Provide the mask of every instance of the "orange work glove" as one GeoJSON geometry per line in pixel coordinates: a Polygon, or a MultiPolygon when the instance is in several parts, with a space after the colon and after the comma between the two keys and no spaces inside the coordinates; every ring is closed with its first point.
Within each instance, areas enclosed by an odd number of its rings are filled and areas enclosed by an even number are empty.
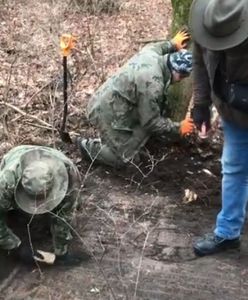
{"type": "Polygon", "coordinates": [[[76,39],[77,41],[76,37],[70,34],[63,34],[60,39],[60,47],[62,56],[68,56],[70,53],[71,49],[73,49],[75,47],[76,39]]]}
{"type": "Polygon", "coordinates": [[[181,30],[179,31],[178,31],[176,35],[175,35],[171,41],[171,42],[176,48],[178,50],[187,48],[188,42],[190,39],[190,35],[187,30],[181,30]]]}
{"type": "Polygon", "coordinates": [[[193,121],[193,119],[189,118],[187,118],[183,120],[180,124],[180,133],[183,137],[184,136],[188,134],[190,134],[194,131],[195,127],[193,121]]]}

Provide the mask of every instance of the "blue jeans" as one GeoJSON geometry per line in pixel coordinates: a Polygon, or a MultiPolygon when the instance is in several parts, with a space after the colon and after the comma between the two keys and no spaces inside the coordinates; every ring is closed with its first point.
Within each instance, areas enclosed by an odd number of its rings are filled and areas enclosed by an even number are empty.
{"type": "Polygon", "coordinates": [[[248,129],[241,128],[231,122],[223,121],[224,139],[224,144],[222,158],[222,208],[217,217],[215,232],[216,235],[222,238],[233,239],[240,236],[240,232],[244,223],[246,212],[246,208],[248,197],[248,129]]]}

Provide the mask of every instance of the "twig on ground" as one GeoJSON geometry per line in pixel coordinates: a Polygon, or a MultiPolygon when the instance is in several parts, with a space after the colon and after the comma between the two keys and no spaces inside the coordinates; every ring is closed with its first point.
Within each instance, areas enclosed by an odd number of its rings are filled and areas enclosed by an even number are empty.
{"type": "Polygon", "coordinates": [[[28,84],[30,79],[30,74],[31,70],[30,65],[29,63],[28,67],[26,81],[24,91],[24,99],[26,99],[27,92],[28,88],[28,84]]]}
{"type": "Polygon", "coordinates": [[[21,291],[17,291],[17,292],[6,297],[5,300],[11,300],[16,299],[20,300],[33,299],[39,299],[35,297],[37,296],[36,295],[39,290],[40,287],[38,286],[36,286],[30,290],[26,291],[22,293],[19,292],[21,291]]]}
{"type": "Polygon", "coordinates": [[[17,56],[15,56],[11,64],[10,69],[7,80],[5,94],[4,92],[3,102],[6,102],[8,98],[10,87],[10,83],[12,75],[14,65],[17,60],[17,56]]]}
{"type": "Polygon", "coordinates": [[[20,265],[17,265],[14,269],[9,275],[0,285],[0,294],[2,294],[3,290],[7,288],[9,284],[10,285],[12,283],[14,278],[20,270],[21,266],[20,268],[20,265]]]}
{"type": "Polygon", "coordinates": [[[29,114],[17,107],[9,103],[3,102],[1,100],[0,105],[4,105],[14,110],[22,115],[37,121],[38,122],[43,125],[49,127],[53,127],[50,124],[42,120],[35,116],[29,114]]]}
{"type": "Polygon", "coordinates": [[[38,95],[46,88],[54,81],[54,79],[50,81],[41,87],[38,91],[33,94],[23,106],[23,108],[26,108],[31,101],[38,95]]]}
{"type": "MultiPolygon", "coordinates": [[[[52,95],[50,92],[49,96],[50,104],[51,110],[50,108],[51,115],[51,119],[53,124],[54,124],[55,118],[55,95],[52,95]]],[[[55,129],[53,126],[52,131],[52,137],[53,145],[55,148],[55,129]]],[[[56,90],[55,91],[56,93],[56,90]]]]}
{"type": "Polygon", "coordinates": [[[14,118],[15,119],[10,120],[12,124],[15,122],[16,122],[22,118],[23,116],[24,115],[19,115],[14,118]]]}
{"type": "Polygon", "coordinates": [[[152,231],[148,231],[146,235],[146,236],[143,246],[141,253],[141,255],[139,261],[138,269],[135,285],[135,289],[133,297],[133,300],[135,300],[136,299],[137,291],[138,286],[139,282],[140,275],[142,263],[144,255],[144,253],[147,243],[149,236],[151,232],[152,231]]]}
{"type": "Polygon", "coordinates": [[[96,65],[96,63],[93,57],[93,56],[90,51],[88,47],[86,47],[86,50],[89,57],[94,67],[96,75],[100,78],[101,78],[101,76],[98,71],[98,69],[96,65]]]}
{"type": "MultiPolygon", "coordinates": [[[[30,219],[28,225],[27,223],[27,228],[29,243],[33,256],[35,255],[33,246],[32,241],[32,239],[30,231],[30,226],[32,222],[35,215],[36,214],[33,214],[30,219]]],[[[36,259],[34,260],[39,272],[40,276],[41,277],[42,277],[42,273],[41,269],[37,260],[36,259]]]]}
{"type": "Polygon", "coordinates": [[[93,159],[90,154],[90,153],[86,148],[86,150],[88,154],[91,159],[91,162],[85,174],[84,179],[82,183],[82,186],[84,186],[85,180],[86,180],[93,165],[96,160],[102,149],[102,146],[97,153],[93,159]]]}
{"type": "Polygon", "coordinates": [[[87,250],[90,254],[94,260],[106,283],[109,289],[114,300],[117,300],[113,289],[109,282],[109,281],[102,268],[99,262],[91,250],[86,245],[83,239],[79,233],[65,220],[51,211],[47,211],[47,213],[52,215],[55,217],[56,217],[65,223],[72,231],[78,238],[84,247],[86,247],[87,250]]]}
{"type": "Polygon", "coordinates": [[[3,118],[3,123],[2,121],[3,125],[3,128],[4,136],[8,138],[9,137],[8,122],[8,112],[5,112],[3,118]]]}
{"type": "MultiPolygon", "coordinates": [[[[148,177],[154,170],[155,167],[169,155],[169,153],[165,154],[159,159],[155,159],[153,155],[150,154],[148,150],[147,149],[147,154],[149,158],[150,164],[145,167],[149,169],[146,173],[132,160],[130,160],[129,163],[137,169],[142,176],[142,177],[141,181],[137,183],[137,187],[138,189],[141,185],[144,179],[148,177]]],[[[130,178],[131,183],[132,182],[135,183],[136,181],[134,180],[135,174],[130,178]]]]}
{"type": "MultiPolygon", "coordinates": [[[[123,241],[125,237],[131,230],[135,224],[137,224],[140,219],[146,215],[150,213],[154,205],[154,203],[158,200],[155,198],[151,204],[142,215],[139,216],[129,227],[125,233],[121,235],[120,240],[119,247],[117,255],[118,259],[118,268],[120,276],[120,280],[125,290],[127,296],[128,294],[124,284],[123,282],[121,268],[121,250],[123,242],[123,241]]],[[[128,295],[127,297],[128,300],[128,295]]]]}
{"type": "MultiPolygon", "coordinates": [[[[10,69],[9,71],[7,80],[6,87],[3,98],[3,103],[5,103],[7,102],[10,89],[10,83],[13,71],[13,69],[14,65],[17,60],[17,56],[15,56],[11,64],[10,69]]],[[[4,134],[7,138],[9,136],[8,129],[8,108],[6,112],[5,110],[0,118],[1,119],[3,119],[3,128],[4,134]]]]}

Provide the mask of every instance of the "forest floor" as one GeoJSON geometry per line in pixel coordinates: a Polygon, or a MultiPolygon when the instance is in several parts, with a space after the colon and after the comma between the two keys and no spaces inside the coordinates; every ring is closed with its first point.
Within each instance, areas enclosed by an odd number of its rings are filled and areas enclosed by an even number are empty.
{"type": "Polygon", "coordinates": [[[15,145],[24,144],[38,144],[58,147],[74,160],[82,173],[84,201],[82,207],[78,211],[72,248],[85,248],[93,254],[91,259],[73,268],[54,267],[29,269],[0,256],[0,299],[17,300],[35,299],[88,300],[92,299],[161,300],[185,299],[212,300],[247,299],[248,285],[246,278],[248,273],[247,236],[243,236],[242,250],[202,258],[194,257],[191,243],[199,236],[213,229],[216,215],[220,207],[220,191],[221,179],[220,166],[221,144],[219,138],[203,143],[198,140],[169,145],[163,145],[153,142],[148,145],[150,155],[139,167],[134,165],[118,171],[81,161],[79,152],[71,146],[65,145],[59,140],[57,129],[62,116],[61,74],[62,70],[58,39],[61,33],[72,32],[78,36],[77,46],[68,60],[73,83],[70,93],[69,118],[69,130],[86,136],[96,134],[85,119],[85,109],[89,97],[98,86],[142,46],[139,40],[167,37],[171,19],[171,6],[169,0],[125,0],[120,11],[111,15],[101,14],[94,16],[84,13],[74,1],[39,1],[20,0],[11,2],[1,1],[0,8],[1,34],[0,39],[0,118],[0,157],[15,145]],[[187,189],[197,195],[197,199],[184,197],[187,189]]]}

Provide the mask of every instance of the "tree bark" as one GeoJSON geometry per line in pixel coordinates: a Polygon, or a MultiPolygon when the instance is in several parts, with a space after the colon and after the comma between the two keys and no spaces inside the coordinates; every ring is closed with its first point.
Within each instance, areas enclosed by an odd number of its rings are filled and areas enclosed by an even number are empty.
{"type": "Polygon", "coordinates": [[[173,32],[177,31],[179,28],[185,25],[188,25],[188,19],[190,7],[192,0],[171,0],[171,2],[173,10],[173,14],[172,31],[173,32]]]}
{"type": "MultiPolygon", "coordinates": [[[[191,78],[187,78],[182,81],[178,84],[176,84],[170,88],[169,95],[169,106],[171,113],[172,119],[177,120],[183,120],[186,114],[192,94],[192,82],[191,78]]],[[[171,30],[171,37],[179,30],[183,27],[188,27],[188,21],[190,6],[193,0],[171,0],[173,11],[173,16],[171,30]]]]}

